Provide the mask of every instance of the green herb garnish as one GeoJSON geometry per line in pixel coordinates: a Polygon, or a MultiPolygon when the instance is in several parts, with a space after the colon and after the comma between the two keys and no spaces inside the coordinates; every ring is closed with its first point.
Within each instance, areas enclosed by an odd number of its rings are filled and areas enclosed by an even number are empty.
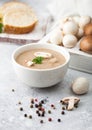
{"type": "Polygon", "coordinates": [[[2,33],[3,29],[3,25],[4,24],[0,23],[0,33],[2,33]]]}
{"type": "Polygon", "coordinates": [[[36,64],[42,64],[43,59],[44,58],[39,56],[35,58],[31,61],[34,62],[36,64]]]}

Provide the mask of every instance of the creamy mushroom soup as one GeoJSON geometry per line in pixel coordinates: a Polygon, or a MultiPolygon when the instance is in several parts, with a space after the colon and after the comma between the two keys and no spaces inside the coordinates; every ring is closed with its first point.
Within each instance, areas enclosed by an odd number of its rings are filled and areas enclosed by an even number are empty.
{"type": "Polygon", "coordinates": [[[16,61],[18,63],[23,66],[33,69],[48,69],[56,67],[61,65],[65,63],[66,61],[65,57],[60,53],[56,51],[48,49],[40,48],[42,49],[31,49],[22,53],[21,54],[17,56],[16,61]]]}

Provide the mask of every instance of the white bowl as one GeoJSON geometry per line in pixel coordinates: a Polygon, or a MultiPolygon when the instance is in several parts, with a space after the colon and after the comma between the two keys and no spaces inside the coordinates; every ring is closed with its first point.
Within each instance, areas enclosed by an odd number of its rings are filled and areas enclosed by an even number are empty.
{"type": "Polygon", "coordinates": [[[64,77],[67,71],[70,58],[70,55],[69,54],[63,47],[51,44],[45,43],[32,43],[30,44],[24,45],[15,50],[12,56],[12,60],[15,71],[18,76],[23,82],[32,87],[42,88],[51,86],[56,84],[63,80],[64,77]],[[28,50],[32,49],[34,48],[45,48],[49,49],[54,50],[60,53],[65,57],[66,61],[64,64],[54,68],[48,69],[32,69],[25,67],[21,65],[16,62],[16,57],[21,53],[28,50]]]}

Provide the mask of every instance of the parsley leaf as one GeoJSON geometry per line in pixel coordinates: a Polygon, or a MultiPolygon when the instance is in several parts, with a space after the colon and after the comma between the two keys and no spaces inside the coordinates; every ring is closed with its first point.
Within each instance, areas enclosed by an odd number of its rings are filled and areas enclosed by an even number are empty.
{"type": "Polygon", "coordinates": [[[39,57],[39,56],[35,58],[31,61],[34,62],[36,64],[42,64],[43,57],[39,57]]]}
{"type": "Polygon", "coordinates": [[[0,23],[0,33],[2,33],[3,29],[3,25],[4,24],[0,23]]]}

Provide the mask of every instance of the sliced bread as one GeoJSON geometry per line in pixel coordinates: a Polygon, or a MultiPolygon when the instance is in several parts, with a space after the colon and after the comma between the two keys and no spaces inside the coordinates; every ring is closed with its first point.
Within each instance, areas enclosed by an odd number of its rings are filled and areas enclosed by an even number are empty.
{"type": "Polygon", "coordinates": [[[19,34],[27,33],[31,31],[32,31],[35,26],[37,22],[37,19],[34,13],[27,10],[14,10],[10,11],[3,16],[3,22],[4,28],[4,32],[8,33],[19,34]]]}
{"type": "Polygon", "coordinates": [[[31,7],[24,3],[18,2],[7,2],[9,3],[5,3],[0,9],[0,14],[3,14],[1,15],[3,20],[4,32],[8,33],[17,34],[22,34],[31,32],[34,28],[37,22],[37,19],[35,14],[32,10],[31,7]]]}

